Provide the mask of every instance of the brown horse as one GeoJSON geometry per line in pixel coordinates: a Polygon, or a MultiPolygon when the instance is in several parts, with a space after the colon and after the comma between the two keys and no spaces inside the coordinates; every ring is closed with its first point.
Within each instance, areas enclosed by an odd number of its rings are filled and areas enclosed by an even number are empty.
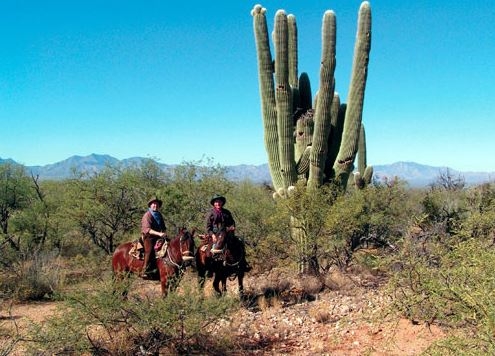
{"type": "MultiPolygon", "coordinates": [[[[162,295],[166,297],[169,287],[175,287],[169,284],[172,278],[180,279],[180,274],[194,259],[195,246],[194,243],[194,235],[195,231],[189,232],[186,228],[181,228],[178,233],[168,244],[166,252],[164,256],[156,259],[158,269],[162,295]]],[[[112,261],[112,266],[115,277],[122,278],[126,275],[133,273],[139,274],[142,270],[144,266],[144,261],[130,254],[133,243],[128,242],[122,244],[117,247],[113,254],[112,261]]]]}
{"type": "Polygon", "coordinates": [[[239,238],[235,236],[233,232],[228,232],[223,230],[217,234],[216,248],[223,251],[217,254],[211,254],[211,248],[212,242],[210,237],[206,234],[203,238],[203,244],[198,247],[196,254],[196,266],[198,273],[198,278],[201,289],[203,287],[207,277],[214,276],[213,287],[219,297],[227,291],[227,278],[234,279],[237,277],[239,294],[242,298],[243,292],[243,281],[246,265],[244,243],[239,238]]]}

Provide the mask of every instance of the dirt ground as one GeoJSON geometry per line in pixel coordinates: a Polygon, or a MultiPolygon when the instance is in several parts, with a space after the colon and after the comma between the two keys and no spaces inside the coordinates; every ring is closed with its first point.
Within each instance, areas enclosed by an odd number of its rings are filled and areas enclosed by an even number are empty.
{"type": "MultiPolygon", "coordinates": [[[[259,295],[255,304],[242,309],[240,313],[224,319],[209,331],[213,333],[221,332],[226,328],[236,331],[236,335],[242,345],[249,345],[249,352],[232,352],[232,355],[244,354],[255,355],[419,355],[433,342],[445,336],[442,330],[434,325],[427,326],[413,323],[409,320],[386,316],[387,299],[379,287],[369,287],[353,284],[352,288],[339,287],[310,295],[301,295],[297,286],[293,286],[285,294],[285,298],[266,298],[262,296],[263,283],[268,283],[269,278],[265,274],[246,278],[245,285],[246,292],[259,295]]],[[[15,329],[27,339],[26,330],[30,322],[41,323],[56,314],[59,306],[57,302],[41,302],[22,304],[3,302],[0,311],[0,330],[15,329]]],[[[148,281],[136,281],[147,295],[159,297],[160,289],[158,282],[148,281]]],[[[24,355],[22,341],[16,344],[10,355],[24,355]]],[[[228,284],[229,293],[236,293],[236,280],[228,284]]]]}

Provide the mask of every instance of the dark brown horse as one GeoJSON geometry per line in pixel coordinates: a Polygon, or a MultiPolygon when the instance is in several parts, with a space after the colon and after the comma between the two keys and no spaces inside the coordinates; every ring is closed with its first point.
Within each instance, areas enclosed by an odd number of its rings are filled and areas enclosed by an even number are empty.
{"type": "Polygon", "coordinates": [[[223,230],[217,234],[216,248],[223,251],[217,254],[211,254],[212,243],[211,238],[207,235],[204,236],[202,245],[198,247],[196,254],[196,266],[198,273],[199,285],[203,287],[207,277],[213,276],[213,287],[217,294],[221,295],[227,291],[227,278],[234,279],[237,277],[239,294],[242,298],[243,292],[243,281],[246,265],[244,243],[239,238],[235,236],[233,232],[228,232],[223,230]]]}
{"type": "MultiPolygon", "coordinates": [[[[167,296],[168,288],[173,286],[169,283],[172,278],[180,278],[180,274],[194,259],[195,246],[194,243],[194,235],[195,231],[190,232],[183,227],[179,232],[168,244],[166,252],[164,256],[156,259],[159,275],[159,279],[161,283],[161,291],[163,296],[167,296]]],[[[122,278],[131,273],[139,274],[142,270],[144,266],[144,261],[130,254],[133,243],[129,242],[121,244],[117,247],[113,254],[112,261],[112,266],[115,277],[122,278]]]]}

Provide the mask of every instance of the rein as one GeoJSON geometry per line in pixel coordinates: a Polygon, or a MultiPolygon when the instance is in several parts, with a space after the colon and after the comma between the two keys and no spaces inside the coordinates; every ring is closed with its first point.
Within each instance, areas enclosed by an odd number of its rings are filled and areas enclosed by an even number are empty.
{"type": "MultiPolygon", "coordinates": [[[[179,264],[173,260],[173,259],[170,252],[170,245],[167,249],[167,253],[166,257],[162,257],[167,264],[172,265],[179,269],[181,269],[183,264],[184,264],[185,260],[183,258],[181,264],[179,264]]],[[[190,251],[183,251],[181,242],[183,241],[184,234],[179,239],[179,247],[180,253],[182,257],[190,257],[191,253],[190,251]]],[[[189,238],[193,238],[190,236],[189,234],[189,238]]]]}
{"type": "Polygon", "coordinates": [[[166,259],[164,256],[164,260],[167,264],[172,265],[180,269],[182,266],[178,264],[175,261],[174,262],[170,253],[170,248],[167,248],[167,254],[166,259]]]}
{"type": "Polygon", "coordinates": [[[227,257],[226,252],[227,250],[230,251],[230,255],[232,256],[232,259],[234,259],[233,257],[232,250],[229,246],[230,239],[234,238],[235,237],[230,237],[225,239],[225,245],[222,249],[223,252],[222,253],[224,256],[224,263],[223,261],[224,266],[235,267],[239,265],[242,259],[242,256],[239,257],[237,261],[237,262],[232,263],[228,263],[226,257],[227,257]]]}

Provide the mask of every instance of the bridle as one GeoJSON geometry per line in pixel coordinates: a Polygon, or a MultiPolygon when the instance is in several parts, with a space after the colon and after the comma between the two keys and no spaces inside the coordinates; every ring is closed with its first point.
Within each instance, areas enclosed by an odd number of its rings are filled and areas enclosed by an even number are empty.
{"type": "Polygon", "coordinates": [[[233,263],[229,263],[228,264],[226,256],[227,257],[226,251],[228,250],[233,259],[232,249],[228,247],[231,242],[231,240],[235,237],[231,235],[230,235],[225,231],[224,241],[224,245],[222,249],[222,253],[224,257],[223,265],[227,267],[238,267],[242,259],[242,257],[241,257],[237,260],[238,261],[233,263]]]}
{"type": "Polygon", "coordinates": [[[179,269],[181,269],[184,264],[184,262],[186,262],[190,261],[194,259],[194,252],[192,252],[188,250],[184,251],[182,245],[181,241],[182,243],[187,238],[192,240],[193,239],[190,233],[186,231],[186,232],[182,234],[179,238],[179,244],[180,254],[182,258],[182,262],[180,264],[174,261],[172,256],[170,252],[170,248],[171,247],[167,248],[167,253],[166,258],[164,258],[165,262],[170,264],[174,266],[179,269]]]}

